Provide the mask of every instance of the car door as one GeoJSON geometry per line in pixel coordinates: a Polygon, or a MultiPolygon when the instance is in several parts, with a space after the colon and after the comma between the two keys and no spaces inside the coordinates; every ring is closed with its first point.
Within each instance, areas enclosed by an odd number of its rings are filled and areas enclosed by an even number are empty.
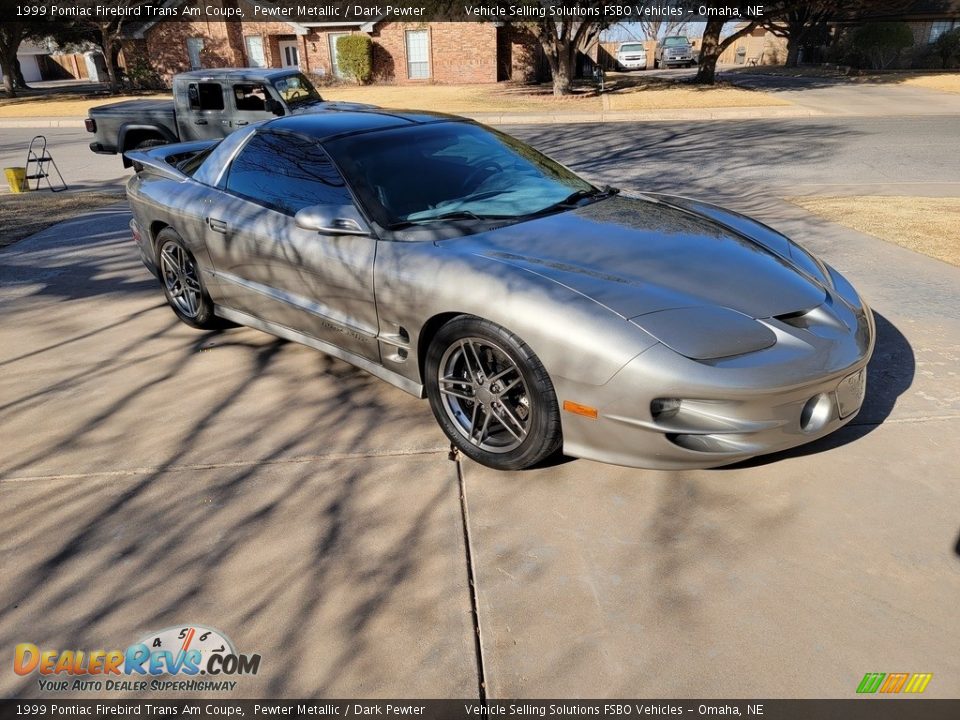
{"type": "Polygon", "coordinates": [[[378,325],[373,286],[373,271],[377,240],[368,236],[323,234],[297,227],[293,217],[300,208],[323,204],[342,205],[355,203],[341,175],[316,140],[288,133],[263,131],[253,134],[236,155],[213,193],[206,219],[206,244],[220,284],[222,303],[260,319],[288,327],[378,362],[380,358],[377,340],[378,325]]]}

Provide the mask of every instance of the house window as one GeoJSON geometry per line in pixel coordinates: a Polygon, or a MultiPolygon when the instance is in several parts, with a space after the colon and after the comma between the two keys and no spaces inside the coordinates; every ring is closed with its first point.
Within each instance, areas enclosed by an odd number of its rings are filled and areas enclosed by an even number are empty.
{"type": "Polygon", "coordinates": [[[430,79],[429,46],[429,38],[427,30],[408,30],[406,34],[406,44],[408,79],[430,79]]]}
{"type": "Polygon", "coordinates": [[[957,24],[956,21],[941,21],[932,23],[929,39],[928,43],[934,43],[939,37],[952,29],[957,24]]]}
{"type": "Polygon", "coordinates": [[[337,54],[337,42],[340,38],[348,35],[350,33],[329,33],[329,42],[331,61],[331,67],[334,77],[343,78],[342,72],[339,66],[337,54]]]}
{"type": "Polygon", "coordinates": [[[186,39],[186,44],[191,70],[202,69],[201,57],[201,53],[204,47],[204,39],[195,37],[186,39]]]}
{"type": "Polygon", "coordinates": [[[247,56],[247,61],[250,67],[262,68],[266,66],[265,56],[262,36],[247,36],[245,39],[246,52],[247,56]]]}
{"type": "Polygon", "coordinates": [[[197,110],[224,110],[224,105],[223,92],[220,84],[214,83],[191,83],[188,87],[188,96],[190,109],[197,110]]]}

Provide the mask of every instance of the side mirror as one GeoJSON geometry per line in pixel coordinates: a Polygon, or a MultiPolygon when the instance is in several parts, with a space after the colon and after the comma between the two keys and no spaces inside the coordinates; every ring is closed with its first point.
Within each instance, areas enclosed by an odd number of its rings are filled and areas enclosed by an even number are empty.
{"type": "Polygon", "coordinates": [[[276,116],[281,116],[285,115],[285,109],[282,103],[272,98],[267,98],[264,105],[266,111],[271,113],[276,116]]]}
{"type": "Polygon", "coordinates": [[[317,205],[304,208],[297,212],[294,219],[296,224],[299,228],[316,232],[327,235],[345,235],[368,236],[372,233],[366,223],[355,206],[351,205],[317,205]]]}

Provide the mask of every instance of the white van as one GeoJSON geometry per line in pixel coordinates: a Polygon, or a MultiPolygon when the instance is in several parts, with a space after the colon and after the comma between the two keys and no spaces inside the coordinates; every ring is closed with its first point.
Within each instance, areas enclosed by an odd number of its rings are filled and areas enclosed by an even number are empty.
{"type": "Polygon", "coordinates": [[[622,70],[641,70],[646,69],[647,63],[645,44],[638,42],[628,42],[619,44],[616,57],[618,65],[622,70]]]}

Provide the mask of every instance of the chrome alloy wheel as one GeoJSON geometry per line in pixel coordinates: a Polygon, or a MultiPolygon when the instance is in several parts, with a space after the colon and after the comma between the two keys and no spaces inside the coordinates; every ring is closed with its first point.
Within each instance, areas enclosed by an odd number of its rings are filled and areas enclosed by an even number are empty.
{"type": "Polygon", "coordinates": [[[190,318],[196,318],[201,306],[202,290],[197,269],[193,259],[185,249],[175,242],[169,241],[162,246],[160,253],[160,261],[162,277],[171,302],[175,304],[178,310],[190,318]]]}
{"type": "Polygon", "coordinates": [[[519,447],[527,437],[531,423],[531,410],[527,388],[520,369],[503,348],[487,340],[475,337],[466,337],[458,340],[446,349],[439,364],[438,383],[444,410],[459,432],[472,444],[490,453],[507,453],[519,447]]]}

